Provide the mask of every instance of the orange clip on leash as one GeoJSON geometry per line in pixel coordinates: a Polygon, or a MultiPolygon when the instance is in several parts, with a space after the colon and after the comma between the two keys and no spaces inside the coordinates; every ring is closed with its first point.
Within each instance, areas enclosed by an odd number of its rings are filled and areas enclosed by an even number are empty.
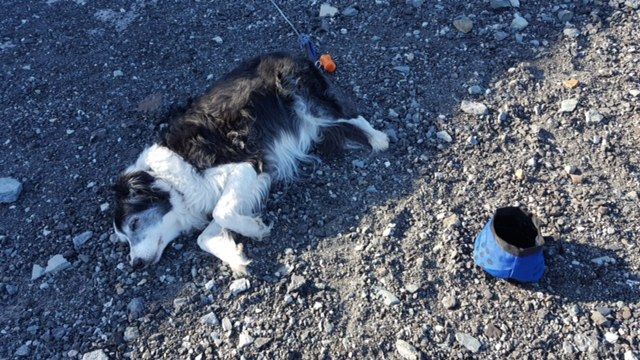
{"type": "Polygon", "coordinates": [[[319,64],[321,68],[325,71],[329,73],[333,73],[336,71],[337,67],[336,63],[333,60],[330,54],[324,54],[320,56],[319,60],[319,64]]]}
{"type": "Polygon", "coordinates": [[[329,54],[323,54],[318,59],[318,52],[309,35],[300,33],[287,17],[274,0],[269,0],[280,14],[298,36],[298,43],[301,49],[306,52],[309,59],[318,67],[328,73],[334,73],[338,67],[329,54]]]}

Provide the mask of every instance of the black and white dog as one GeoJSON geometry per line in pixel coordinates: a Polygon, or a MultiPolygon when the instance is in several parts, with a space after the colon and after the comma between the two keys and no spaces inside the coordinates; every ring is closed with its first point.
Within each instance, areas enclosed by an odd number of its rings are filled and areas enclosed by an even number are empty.
{"type": "Polygon", "coordinates": [[[237,273],[244,273],[249,262],[243,253],[242,245],[235,243],[232,232],[251,238],[263,239],[271,230],[255,213],[267,196],[272,181],[289,181],[296,178],[299,164],[316,159],[310,153],[314,147],[324,151],[337,150],[353,145],[365,145],[376,151],[388,149],[388,136],[376,130],[361,116],[349,109],[348,104],[311,61],[281,53],[273,53],[249,60],[218,81],[214,87],[172,120],[159,142],[145,149],[134,164],[127,168],[115,184],[116,202],[114,228],[120,239],[129,243],[131,266],[138,268],[157,262],[166,246],[179,235],[195,229],[203,229],[197,240],[200,247],[225,262],[237,273]]]}

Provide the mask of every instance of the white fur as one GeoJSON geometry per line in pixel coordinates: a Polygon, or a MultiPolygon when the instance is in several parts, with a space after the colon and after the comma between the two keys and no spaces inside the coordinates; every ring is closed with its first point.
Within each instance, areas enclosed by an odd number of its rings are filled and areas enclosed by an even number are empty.
{"type": "Polygon", "coordinates": [[[363,131],[367,136],[368,140],[374,151],[383,151],[388,149],[389,145],[389,140],[387,135],[383,132],[377,130],[373,128],[371,124],[363,117],[359,116],[358,118],[345,120],[337,120],[340,122],[348,123],[357,127],[363,131]]]}
{"type": "Polygon", "coordinates": [[[155,144],[143,151],[134,165],[128,167],[127,172],[143,170],[151,172],[158,180],[158,185],[169,191],[172,208],[162,219],[162,221],[147,232],[143,241],[131,247],[131,258],[138,257],[155,262],[160,258],[162,251],[168,242],[180,234],[195,228],[203,228],[207,223],[207,215],[212,215],[214,219],[198,239],[199,246],[229,264],[234,271],[242,272],[248,262],[226,230],[232,230],[245,236],[260,239],[268,235],[270,227],[265,225],[259,217],[252,216],[255,209],[259,207],[266,196],[272,179],[268,174],[257,174],[250,163],[235,163],[218,166],[199,173],[179,156],[167,148],[155,144]]]}
{"type": "Polygon", "coordinates": [[[312,162],[318,159],[308,153],[315,142],[319,141],[322,127],[330,126],[331,121],[326,119],[316,117],[311,114],[306,104],[303,100],[298,98],[295,102],[294,107],[296,114],[300,120],[300,128],[297,135],[286,132],[282,134],[266,152],[266,158],[271,167],[270,172],[276,181],[289,181],[295,178],[298,173],[298,164],[301,162],[312,162]]]}
{"type": "MultiPolygon", "coordinates": [[[[244,273],[249,262],[243,253],[241,245],[236,245],[229,231],[259,240],[268,235],[271,227],[264,224],[262,220],[254,214],[268,194],[272,176],[277,180],[291,180],[297,175],[299,161],[312,161],[314,157],[308,154],[314,142],[319,141],[322,127],[330,126],[333,121],[313,116],[302,100],[296,100],[295,110],[301,121],[299,135],[285,133],[267,150],[266,157],[269,173],[257,174],[250,163],[234,163],[222,165],[200,172],[171,150],[156,144],[149,147],[142,152],[135,163],[128,168],[125,172],[148,171],[157,179],[155,185],[169,192],[172,210],[163,216],[160,222],[146,230],[142,241],[131,246],[131,257],[144,259],[149,262],[157,262],[168,243],[180,234],[195,229],[204,229],[198,238],[198,245],[230,266],[235,273],[244,273]],[[214,218],[207,225],[209,214],[214,218]]],[[[375,130],[362,116],[355,119],[336,120],[353,124],[365,132],[373,149],[379,151],[388,149],[388,139],[385,133],[375,130]]],[[[118,232],[121,237],[127,236],[118,232]]]]}

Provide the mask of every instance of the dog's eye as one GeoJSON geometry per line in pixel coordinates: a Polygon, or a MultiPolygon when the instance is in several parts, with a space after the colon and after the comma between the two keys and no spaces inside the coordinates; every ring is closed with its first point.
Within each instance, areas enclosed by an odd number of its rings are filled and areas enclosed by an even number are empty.
{"type": "Polygon", "coordinates": [[[135,218],[131,221],[130,226],[129,226],[131,231],[136,231],[138,229],[139,223],[139,218],[135,218]]]}

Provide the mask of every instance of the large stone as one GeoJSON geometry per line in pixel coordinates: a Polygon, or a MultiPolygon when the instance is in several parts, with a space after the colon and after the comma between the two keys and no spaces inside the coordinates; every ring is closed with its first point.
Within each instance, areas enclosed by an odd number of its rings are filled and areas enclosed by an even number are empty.
{"type": "Polygon", "coordinates": [[[109,360],[109,358],[106,354],[102,349],[98,349],[84,354],[82,358],[82,360],[109,360]]]}
{"type": "Polygon", "coordinates": [[[45,268],[44,268],[37,264],[34,264],[32,268],[31,279],[31,280],[35,280],[39,278],[45,274],[45,268]]]}
{"type": "Polygon", "coordinates": [[[403,359],[410,360],[416,360],[420,359],[420,354],[418,350],[413,346],[404,340],[398,339],[396,342],[396,349],[398,353],[403,359]]]}
{"type": "Polygon", "coordinates": [[[93,231],[87,231],[75,236],[73,239],[74,249],[78,249],[84,245],[93,235],[93,231]]]}
{"type": "Polygon", "coordinates": [[[45,269],[45,273],[50,273],[55,272],[66,269],[67,268],[71,266],[71,265],[61,254],[57,254],[50,258],[45,269]]]}
{"type": "Polygon", "coordinates": [[[490,7],[493,9],[498,9],[509,8],[511,7],[511,3],[507,0],[491,0],[490,3],[490,7]]]}
{"type": "Polygon", "coordinates": [[[557,15],[559,20],[563,22],[567,22],[572,20],[573,16],[574,15],[572,11],[566,10],[560,10],[557,15]]]}
{"type": "Polygon", "coordinates": [[[382,288],[376,287],[375,290],[378,295],[382,298],[384,304],[388,306],[392,306],[400,303],[400,300],[392,293],[387,290],[382,288]]]}
{"type": "Polygon", "coordinates": [[[139,331],[137,327],[136,327],[131,326],[126,328],[123,335],[123,339],[127,342],[130,342],[138,338],[140,335],[139,331]]]}
{"type": "Polygon", "coordinates": [[[239,335],[239,338],[237,348],[240,349],[245,347],[248,346],[253,343],[254,339],[250,336],[248,332],[244,331],[239,335]]]}
{"type": "Polygon", "coordinates": [[[522,30],[528,26],[528,21],[523,17],[519,14],[515,14],[513,19],[511,25],[512,28],[518,31],[522,30]]]}
{"type": "Polygon", "coordinates": [[[458,17],[453,21],[453,23],[454,27],[459,31],[463,33],[468,33],[472,30],[473,26],[473,21],[468,17],[463,15],[458,17]]]}
{"type": "Polygon", "coordinates": [[[487,106],[482,103],[464,100],[461,103],[460,109],[465,113],[475,115],[484,115],[488,114],[488,110],[487,106]]]}
{"type": "Polygon", "coordinates": [[[331,17],[335,16],[338,12],[338,8],[334,7],[327,3],[323,3],[320,8],[319,16],[322,17],[331,17]]]}
{"type": "Polygon", "coordinates": [[[13,178],[3,177],[5,178],[0,178],[0,203],[10,203],[15,202],[18,198],[22,190],[22,184],[17,180],[13,178]]]}
{"type": "Polygon", "coordinates": [[[578,99],[573,98],[575,99],[571,99],[563,100],[560,105],[560,111],[563,112],[568,113],[573,112],[576,108],[578,103],[578,99]]]}
{"type": "Polygon", "coordinates": [[[200,318],[200,323],[205,325],[214,326],[215,326],[219,325],[219,321],[216,316],[213,312],[209,312],[200,318]]]}
{"type": "Polygon", "coordinates": [[[235,280],[231,283],[229,288],[233,296],[235,296],[249,289],[250,288],[250,284],[249,280],[245,278],[243,278],[235,280]]]}
{"type": "Polygon", "coordinates": [[[473,353],[477,353],[480,349],[481,348],[481,344],[479,340],[478,340],[474,337],[468,334],[459,332],[455,334],[455,336],[456,340],[465,348],[473,353]]]}

